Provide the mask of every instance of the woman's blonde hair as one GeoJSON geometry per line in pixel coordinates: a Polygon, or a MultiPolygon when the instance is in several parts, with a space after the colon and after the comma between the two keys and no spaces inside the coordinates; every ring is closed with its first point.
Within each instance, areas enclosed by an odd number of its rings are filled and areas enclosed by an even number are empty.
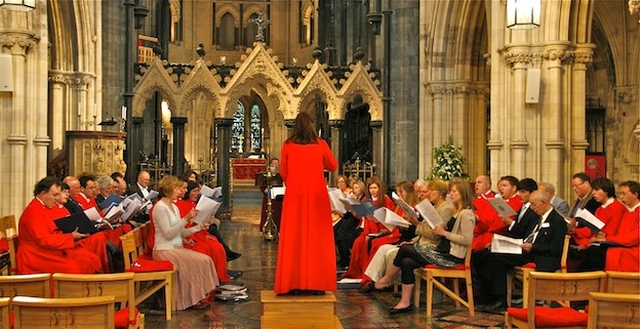
{"type": "Polygon", "coordinates": [[[176,187],[181,187],[184,185],[185,181],[175,176],[170,175],[162,178],[158,183],[157,187],[160,197],[170,197],[176,187]]]}
{"type": "Polygon", "coordinates": [[[436,191],[440,193],[441,197],[441,198],[445,198],[448,192],[449,188],[447,185],[445,181],[438,179],[430,181],[427,185],[428,189],[431,191],[436,191]]]}
{"type": "Polygon", "coordinates": [[[407,194],[406,198],[404,201],[408,204],[413,206],[419,203],[419,199],[414,189],[414,186],[412,182],[408,181],[404,181],[397,183],[396,188],[396,189],[400,189],[404,190],[407,194]]]}
{"type": "Polygon", "coordinates": [[[362,180],[357,180],[352,183],[352,193],[353,191],[353,185],[358,185],[360,191],[364,196],[369,197],[368,189],[367,188],[362,180]]]}

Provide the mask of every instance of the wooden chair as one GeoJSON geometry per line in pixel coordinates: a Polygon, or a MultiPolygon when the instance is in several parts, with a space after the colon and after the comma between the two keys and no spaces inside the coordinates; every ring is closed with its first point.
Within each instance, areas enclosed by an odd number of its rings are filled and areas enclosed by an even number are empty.
{"type": "Polygon", "coordinates": [[[82,275],[84,274],[67,274],[57,273],[52,276],[55,296],[63,298],[91,297],[104,296],[114,296],[115,300],[120,306],[120,312],[126,312],[127,325],[121,325],[115,324],[120,328],[125,327],[129,329],[133,329],[137,328],[144,329],[144,314],[140,313],[136,316],[135,302],[134,277],[134,273],[129,272],[127,273],[105,274],[82,275]]]}
{"type": "MultiPolygon", "coordinates": [[[[171,271],[143,272],[135,272],[134,278],[135,288],[135,305],[138,305],[156,292],[164,288],[166,304],[165,306],[166,314],[166,320],[171,320],[171,314],[173,303],[173,290],[175,285],[173,283],[175,273],[175,269],[171,271]]],[[[136,262],[141,255],[143,255],[146,243],[145,238],[147,237],[142,234],[149,222],[121,236],[122,246],[124,258],[125,271],[131,271],[131,264],[136,262]]]]}
{"type": "Polygon", "coordinates": [[[10,299],[12,298],[6,297],[2,298],[0,298],[0,329],[9,329],[11,328],[10,319],[10,312],[9,308],[10,304],[10,299]]]}
{"type": "Polygon", "coordinates": [[[471,316],[475,315],[470,263],[472,248],[468,247],[464,263],[454,268],[442,268],[431,265],[426,266],[415,270],[416,282],[414,288],[414,306],[419,308],[421,291],[420,287],[421,279],[426,280],[426,311],[427,317],[431,317],[432,312],[433,294],[433,289],[434,285],[444,293],[454,299],[457,308],[462,304],[467,307],[471,316]],[[464,279],[466,282],[466,300],[460,298],[459,279],[464,279]],[[454,290],[452,291],[440,281],[435,278],[445,279],[446,278],[454,278],[454,290]]]}
{"type": "Polygon", "coordinates": [[[16,254],[19,243],[19,238],[17,234],[14,235],[7,238],[8,242],[9,250],[10,266],[8,270],[8,275],[17,275],[17,267],[16,254]]]}
{"type": "Polygon", "coordinates": [[[0,217],[0,239],[6,240],[7,246],[4,248],[7,248],[6,251],[0,254],[0,274],[5,275],[3,274],[10,275],[12,267],[11,264],[11,255],[8,244],[9,244],[9,237],[13,237],[17,232],[16,224],[14,215],[10,215],[8,216],[0,217]]]}
{"type": "Polygon", "coordinates": [[[636,329],[640,327],[640,294],[603,293],[597,292],[590,293],[588,319],[588,329],[604,328],[629,329],[636,329]]]}
{"type": "Polygon", "coordinates": [[[45,298],[51,296],[50,291],[50,282],[51,274],[31,274],[28,275],[0,276],[0,297],[7,297],[12,298],[18,295],[20,296],[39,297],[45,298]]]}
{"type": "MultiPolygon", "coordinates": [[[[528,305],[535,305],[536,300],[546,300],[557,301],[561,300],[572,301],[588,300],[591,292],[604,292],[606,281],[606,273],[602,271],[577,273],[549,273],[532,271],[528,275],[529,285],[528,295],[524,297],[528,299],[528,305]]],[[[586,328],[588,315],[566,306],[555,308],[540,306],[525,308],[508,307],[505,316],[506,327],[511,329],[514,325],[518,328],[553,327],[558,328],[586,328]]]]}
{"type": "Polygon", "coordinates": [[[607,271],[607,292],[609,293],[632,294],[636,294],[640,295],[640,272],[629,272],[607,271]]]}
{"type": "Polygon", "coordinates": [[[17,296],[11,302],[14,314],[15,329],[50,328],[98,329],[114,329],[114,296],[108,296],[77,298],[40,298],[17,296]]]}
{"type": "MultiPolygon", "coordinates": [[[[511,306],[512,296],[514,284],[514,278],[522,283],[523,308],[527,308],[527,303],[526,299],[528,288],[528,274],[536,269],[535,263],[531,262],[522,266],[518,266],[511,270],[507,274],[507,290],[506,301],[508,306],[511,306]]],[[[571,236],[569,235],[565,235],[561,259],[560,269],[555,272],[559,273],[567,273],[567,264],[568,252],[571,236]]]]}

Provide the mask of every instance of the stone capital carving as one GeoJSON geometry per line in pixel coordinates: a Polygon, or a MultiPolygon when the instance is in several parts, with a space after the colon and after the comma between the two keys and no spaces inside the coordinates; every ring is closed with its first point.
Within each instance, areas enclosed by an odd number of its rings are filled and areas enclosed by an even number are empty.
{"type": "Polygon", "coordinates": [[[573,51],[573,58],[575,63],[585,65],[591,63],[593,60],[593,50],[589,49],[584,49],[580,50],[577,50],[573,51]]]}
{"type": "Polygon", "coordinates": [[[57,73],[50,73],[48,80],[53,83],[66,84],[71,84],[71,79],[67,76],[63,74],[57,73]]]}
{"type": "Polygon", "coordinates": [[[288,129],[292,129],[295,123],[295,119],[285,119],[283,123],[284,123],[284,124],[288,129]]]}
{"type": "Polygon", "coordinates": [[[542,53],[542,57],[546,60],[553,61],[558,61],[556,60],[562,61],[568,58],[572,55],[571,52],[563,48],[550,48],[552,49],[547,49],[542,53]]]}
{"type": "Polygon", "coordinates": [[[12,54],[17,55],[26,55],[28,51],[34,47],[39,40],[39,39],[34,33],[27,31],[9,31],[7,32],[0,33],[0,48],[9,48],[12,54]]]}
{"type": "Polygon", "coordinates": [[[533,54],[530,50],[520,50],[510,49],[503,53],[503,57],[506,61],[508,63],[512,65],[521,64],[527,64],[531,62],[533,54]]]}
{"type": "Polygon", "coordinates": [[[343,127],[344,123],[344,120],[329,120],[328,122],[331,128],[339,129],[343,127]]]}
{"type": "Polygon", "coordinates": [[[430,94],[435,95],[442,95],[446,93],[447,92],[447,88],[443,85],[436,85],[432,84],[428,86],[427,85],[427,90],[430,94]]]}
{"type": "Polygon", "coordinates": [[[233,123],[233,119],[231,118],[215,118],[214,121],[216,128],[229,128],[231,127],[233,123]]]}
{"type": "Polygon", "coordinates": [[[174,126],[178,125],[179,126],[184,126],[188,121],[189,120],[185,117],[172,117],[171,116],[170,121],[174,126]]]}

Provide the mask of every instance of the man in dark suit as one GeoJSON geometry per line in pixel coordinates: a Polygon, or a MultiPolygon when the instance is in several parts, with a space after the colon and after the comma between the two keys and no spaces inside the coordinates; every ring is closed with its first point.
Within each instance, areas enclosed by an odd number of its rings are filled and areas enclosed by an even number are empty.
{"type": "Polygon", "coordinates": [[[553,272],[559,268],[567,226],[563,217],[554,210],[549,197],[546,193],[535,190],[529,198],[530,208],[538,215],[538,220],[534,228],[524,239],[522,246],[523,254],[503,254],[493,253],[489,259],[491,273],[490,278],[490,291],[497,302],[486,306],[483,311],[496,313],[504,312],[506,308],[506,297],[507,271],[516,266],[520,266],[533,261],[536,265],[536,271],[553,272]]]}
{"type": "Polygon", "coordinates": [[[82,207],[76,200],[77,195],[81,192],[81,185],[78,179],[72,176],[68,176],[63,179],[63,183],[66,183],[69,187],[69,197],[67,201],[63,206],[72,214],[78,213],[83,211],[82,207]]]}
{"type": "MultiPolygon", "coordinates": [[[[502,235],[517,239],[524,239],[532,232],[539,221],[540,216],[532,209],[529,201],[531,194],[538,189],[537,183],[532,178],[525,178],[518,182],[517,187],[517,195],[521,198],[523,205],[520,210],[517,217],[513,218],[506,216],[501,216],[501,220],[507,225],[509,225],[507,231],[502,235]]],[[[483,249],[474,253],[472,257],[473,265],[476,272],[476,277],[482,284],[482,295],[476,302],[477,305],[486,304],[493,301],[490,297],[492,268],[493,264],[490,260],[492,256],[490,249],[483,249]]]]}
{"type": "MultiPolygon", "coordinates": [[[[137,174],[137,180],[135,184],[132,184],[126,194],[129,195],[136,193],[144,199],[146,199],[152,189],[149,186],[150,180],[150,176],[149,172],[143,170],[137,174]]],[[[136,215],[129,219],[129,223],[135,227],[148,221],[149,221],[149,211],[151,208],[151,203],[143,212],[136,215]]]]}
{"type": "MultiPolygon", "coordinates": [[[[570,244],[576,246],[577,244],[575,240],[576,234],[576,228],[583,228],[584,226],[575,220],[575,214],[580,209],[584,209],[594,214],[597,209],[602,204],[593,199],[593,189],[591,183],[591,178],[584,172],[573,174],[572,179],[572,188],[577,195],[577,199],[573,201],[567,217],[568,225],[568,232],[572,237],[570,244]]],[[[584,256],[584,251],[572,248],[568,252],[568,261],[567,266],[569,272],[577,271],[584,256]]]]}

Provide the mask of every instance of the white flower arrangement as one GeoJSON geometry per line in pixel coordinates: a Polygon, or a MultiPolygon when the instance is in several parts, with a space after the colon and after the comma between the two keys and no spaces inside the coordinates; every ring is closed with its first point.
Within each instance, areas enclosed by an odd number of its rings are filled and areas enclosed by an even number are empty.
{"type": "Polygon", "coordinates": [[[455,178],[468,179],[468,173],[464,168],[466,160],[461,151],[462,147],[453,145],[453,139],[450,135],[449,141],[443,144],[442,146],[434,148],[434,166],[431,174],[427,178],[427,180],[439,179],[448,180],[455,178]]]}

